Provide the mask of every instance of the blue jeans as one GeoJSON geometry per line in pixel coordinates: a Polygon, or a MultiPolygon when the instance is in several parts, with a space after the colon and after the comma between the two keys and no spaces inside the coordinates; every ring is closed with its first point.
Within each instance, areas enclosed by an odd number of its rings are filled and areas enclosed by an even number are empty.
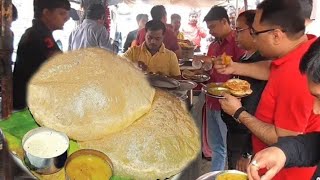
{"type": "Polygon", "coordinates": [[[208,133],[208,137],[209,145],[212,150],[212,171],[220,171],[225,169],[225,165],[227,154],[226,142],[227,128],[221,117],[221,111],[218,111],[207,108],[206,113],[207,113],[208,133]]]}

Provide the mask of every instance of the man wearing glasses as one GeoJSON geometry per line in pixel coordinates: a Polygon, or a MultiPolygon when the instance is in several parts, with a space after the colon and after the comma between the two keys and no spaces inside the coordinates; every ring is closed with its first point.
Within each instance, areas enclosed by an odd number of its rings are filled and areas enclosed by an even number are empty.
{"type": "MultiPolygon", "coordinates": [[[[243,56],[245,51],[237,46],[235,39],[236,35],[234,31],[231,29],[230,22],[226,9],[220,6],[213,6],[204,18],[204,20],[206,23],[210,34],[216,38],[216,41],[210,44],[208,51],[207,56],[212,57],[216,57],[220,56],[225,53],[227,55],[232,56],[233,61],[238,61],[243,56]]],[[[224,170],[225,166],[225,160],[227,156],[226,139],[227,129],[225,124],[222,120],[221,115],[221,108],[218,100],[213,98],[207,97],[206,100],[206,121],[208,129],[208,139],[210,147],[212,150],[212,171],[217,171],[224,170]]],[[[224,82],[231,78],[231,75],[226,75],[217,73],[213,68],[210,74],[211,77],[210,82],[224,82]]],[[[206,129],[203,130],[206,132],[206,129]]]]}
{"type": "MultiPolygon", "coordinates": [[[[301,8],[297,0],[266,0],[258,5],[251,33],[255,40],[259,52],[266,57],[273,59],[271,66],[263,66],[255,64],[245,64],[233,63],[228,67],[224,67],[218,63],[214,65],[218,71],[222,73],[230,72],[234,74],[238,74],[260,78],[269,78],[268,82],[261,97],[255,116],[248,113],[242,106],[240,100],[230,95],[225,94],[226,99],[220,100],[221,105],[223,110],[243,124],[252,132],[253,136],[252,140],[254,154],[277,142],[279,137],[290,136],[295,136],[309,132],[320,131],[320,118],[313,113],[313,106],[314,98],[308,91],[307,80],[306,76],[301,74],[299,70],[299,64],[302,57],[312,43],[316,40],[315,36],[308,36],[304,34],[305,29],[304,20],[300,13],[301,8]],[[239,71],[246,71],[246,73],[242,73],[239,71]]],[[[280,171],[273,179],[278,180],[300,179],[298,180],[310,179],[315,170],[315,167],[307,168],[286,168],[280,171]]],[[[253,161],[250,165],[258,169],[261,176],[266,172],[266,168],[260,169],[258,161],[253,161]]]]}

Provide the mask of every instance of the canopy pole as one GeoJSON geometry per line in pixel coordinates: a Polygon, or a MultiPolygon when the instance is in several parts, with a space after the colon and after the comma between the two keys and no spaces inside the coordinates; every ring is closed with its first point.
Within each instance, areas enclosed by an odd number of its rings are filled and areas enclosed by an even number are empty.
{"type": "Polygon", "coordinates": [[[238,17],[239,11],[238,7],[239,9],[239,0],[236,0],[236,13],[235,11],[236,15],[235,17],[238,17]]]}
{"type": "Polygon", "coordinates": [[[0,73],[1,95],[1,111],[0,118],[7,119],[11,114],[13,109],[12,86],[12,69],[11,67],[12,63],[11,59],[13,51],[13,34],[10,29],[12,21],[12,0],[0,0],[0,56],[0,73]]]}
{"type": "Polygon", "coordinates": [[[245,10],[248,10],[248,0],[244,0],[244,4],[245,10]]]}

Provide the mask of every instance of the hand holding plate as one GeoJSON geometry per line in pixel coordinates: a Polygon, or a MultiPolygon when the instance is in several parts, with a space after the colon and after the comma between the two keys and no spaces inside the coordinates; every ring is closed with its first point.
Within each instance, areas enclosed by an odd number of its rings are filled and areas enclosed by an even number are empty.
{"type": "Polygon", "coordinates": [[[240,99],[238,99],[238,98],[231,95],[227,93],[223,93],[222,95],[226,98],[222,99],[219,99],[219,101],[223,110],[228,114],[232,116],[241,106],[242,108],[242,105],[240,99]]]}

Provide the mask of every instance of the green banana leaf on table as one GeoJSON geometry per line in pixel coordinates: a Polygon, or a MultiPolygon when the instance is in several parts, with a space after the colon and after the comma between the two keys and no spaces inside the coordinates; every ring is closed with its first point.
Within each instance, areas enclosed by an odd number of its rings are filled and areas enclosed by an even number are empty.
{"type": "MultiPolygon", "coordinates": [[[[39,127],[39,126],[35,121],[32,116],[32,115],[28,109],[22,111],[11,114],[13,115],[8,119],[0,121],[0,128],[4,133],[9,146],[10,151],[11,151],[17,155],[20,159],[23,159],[23,153],[22,144],[21,144],[23,136],[29,131],[35,128],[39,127]]],[[[70,140],[70,145],[68,151],[68,155],[69,155],[76,151],[80,149],[76,141],[72,140],[70,140]]],[[[110,179],[113,180],[131,180],[131,178],[120,177],[118,176],[114,176],[110,179]]]]}

